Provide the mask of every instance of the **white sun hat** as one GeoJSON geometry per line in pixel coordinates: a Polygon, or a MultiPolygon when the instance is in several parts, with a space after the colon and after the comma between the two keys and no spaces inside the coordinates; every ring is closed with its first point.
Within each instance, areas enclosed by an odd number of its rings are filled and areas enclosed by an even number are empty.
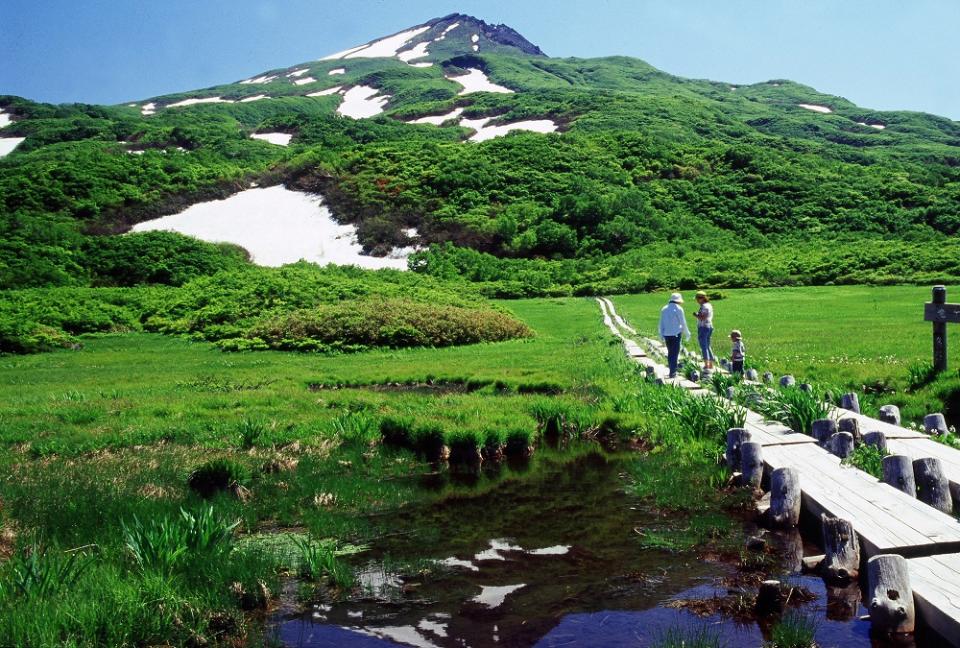
{"type": "Polygon", "coordinates": [[[677,292],[671,294],[670,299],[669,301],[675,303],[681,304],[685,302],[684,301],[683,298],[681,294],[677,292]]]}

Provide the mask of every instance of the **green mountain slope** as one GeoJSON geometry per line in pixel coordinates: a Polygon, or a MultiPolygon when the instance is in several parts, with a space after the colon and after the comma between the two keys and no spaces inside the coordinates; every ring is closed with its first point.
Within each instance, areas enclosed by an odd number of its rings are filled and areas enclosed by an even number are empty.
{"type": "MultiPolygon", "coordinates": [[[[744,86],[675,77],[629,57],[550,59],[513,30],[454,14],[331,57],[265,73],[234,83],[117,106],[49,106],[14,97],[0,97],[0,108],[14,118],[0,136],[26,139],[0,163],[0,286],[123,282],[90,268],[88,251],[136,222],[252,186],[280,183],[322,193],[339,221],[357,224],[361,243],[374,255],[406,242],[405,228],[416,227],[422,244],[442,244],[414,259],[417,270],[485,282],[495,294],[642,289],[684,284],[743,285],[848,281],[919,281],[960,276],[953,236],[960,226],[960,123],[923,113],[873,111],[786,80],[744,86]],[[340,116],[352,89],[364,86],[381,98],[385,112],[370,119],[340,116]],[[482,119],[482,129],[532,120],[555,125],[556,134],[518,132],[481,142],[467,142],[482,119]],[[461,92],[463,74],[483,76],[510,92],[461,92]],[[293,135],[289,148],[252,140],[250,133],[279,131],[293,135]],[[442,125],[406,123],[423,117],[451,115],[442,125]],[[189,99],[219,102],[174,106],[189,99]]],[[[216,248],[209,255],[233,254],[216,248]]]]}

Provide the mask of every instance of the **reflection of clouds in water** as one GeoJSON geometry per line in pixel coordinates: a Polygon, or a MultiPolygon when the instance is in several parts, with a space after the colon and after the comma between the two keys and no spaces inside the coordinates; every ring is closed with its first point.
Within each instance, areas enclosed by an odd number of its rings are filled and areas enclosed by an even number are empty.
{"type": "Polygon", "coordinates": [[[508,595],[524,587],[526,585],[522,583],[521,584],[502,586],[481,586],[481,593],[471,599],[471,601],[490,608],[496,608],[503,604],[508,595]]]}

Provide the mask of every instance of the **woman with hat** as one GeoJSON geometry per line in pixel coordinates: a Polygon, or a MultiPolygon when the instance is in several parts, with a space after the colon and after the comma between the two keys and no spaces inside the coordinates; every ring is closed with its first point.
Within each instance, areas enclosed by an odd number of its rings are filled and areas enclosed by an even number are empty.
{"type": "Polygon", "coordinates": [[[684,312],[682,307],[683,299],[681,293],[672,293],[667,305],[662,308],[659,326],[659,333],[667,347],[668,355],[669,377],[675,379],[677,371],[681,346],[681,335],[689,342],[691,334],[687,326],[684,312]]]}
{"type": "Polygon", "coordinates": [[[712,370],[715,358],[711,346],[711,338],[714,330],[713,323],[713,307],[707,294],[702,291],[698,291],[695,298],[700,307],[695,314],[698,321],[697,329],[698,333],[698,340],[704,364],[705,370],[712,370]]]}

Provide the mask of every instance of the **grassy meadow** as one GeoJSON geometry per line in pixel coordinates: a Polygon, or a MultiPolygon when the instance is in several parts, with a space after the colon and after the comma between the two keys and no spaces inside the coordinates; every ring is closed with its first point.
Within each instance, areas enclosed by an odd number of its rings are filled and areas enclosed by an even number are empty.
{"type": "MultiPolygon", "coordinates": [[[[865,394],[868,405],[897,404],[903,409],[905,420],[922,418],[923,414],[952,407],[952,395],[960,389],[957,354],[960,350],[960,327],[948,326],[951,370],[933,381],[923,371],[932,361],[931,325],[923,320],[923,304],[930,300],[930,287],[904,286],[884,287],[840,286],[834,287],[778,288],[711,291],[723,296],[714,301],[715,317],[714,351],[721,357],[730,357],[729,331],[741,329],[747,350],[747,362],[761,371],[769,370],[778,375],[789,373],[804,381],[827,387],[840,386],[865,394]]],[[[617,310],[640,332],[656,335],[660,307],[668,300],[665,293],[613,297],[617,310]]],[[[693,291],[684,291],[689,326],[695,325],[693,291]]],[[[960,289],[948,287],[948,301],[957,299],[960,289]]],[[[687,348],[696,348],[696,333],[687,348]]]]}

